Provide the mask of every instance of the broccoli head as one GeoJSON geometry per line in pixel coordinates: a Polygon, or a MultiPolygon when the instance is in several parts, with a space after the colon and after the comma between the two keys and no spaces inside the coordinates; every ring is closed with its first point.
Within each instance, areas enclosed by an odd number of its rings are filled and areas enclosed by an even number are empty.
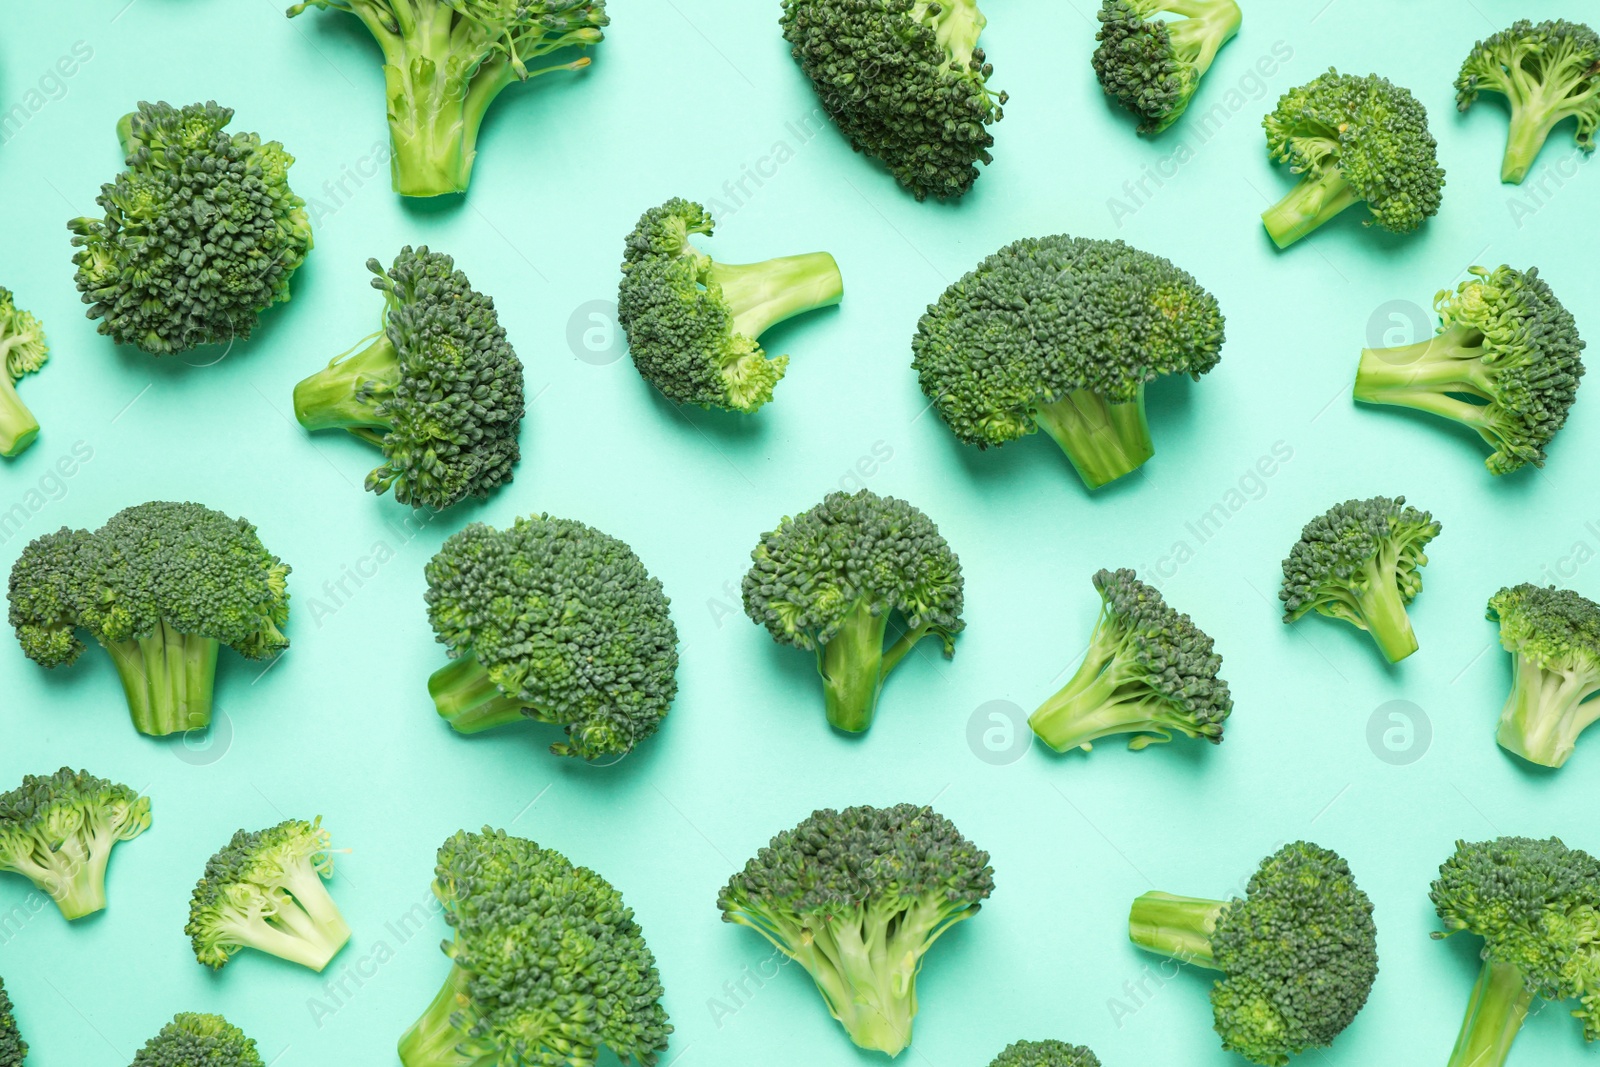
{"type": "Polygon", "coordinates": [[[1101,1060],[1087,1047],[1068,1044],[1058,1040],[1048,1039],[1036,1041],[1016,1041],[1005,1048],[991,1063],[988,1067],[1101,1067],[1101,1060]]]}
{"type": "Polygon", "coordinates": [[[1261,216],[1268,232],[1280,250],[1291,245],[1352,206],[1365,202],[1372,216],[1366,223],[1400,234],[1414,231],[1439,210],[1445,172],[1437,165],[1435,140],[1429,131],[1425,107],[1409,92],[1376,75],[1353,76],[1330,71],[1284,95],[1264,122],[1271,159],[1289,164],[1292,173],[1304,175],[1297,187],[1261,216]]]}
{"type": "Polygon", "coordinates": [[[226,645],[248,658],[260,659],[283,650],[290,642],[280,629],[287,623],[289,602],[285,581],[291,569],[262,545],[252,524],[193,503],[151,502],[122,510],[97,531],[63,529],[30,542],[16,561],[10,575],[10,619],[25,655],[47,668],[73,664],[85,648],[76,631],[86,630],[110,653],[122,681],[134,724],[141,733],[158,736],[207,727],[211,718],[218,646],[226,645]]]}
{"type": "Polygon", "coordinates": [[[741,583],[746,615],[767,629],[775,641],[815,653],[829,723],[840,730],[859,733],[870,727],[884,680],[917,644],[930,634],[940,639],[946,656],[953,655],[955,637],[962,629],[963,581],[959,561],[930,518],[909,503],[863,489],[852,495],[835,491],[809,511],[782,520],[751,553],[752,565],[741,583]],[[885,649],[891,619],[900,614],[902,633],[885,649]]]}
{"type": "Polygon", "coordinates": [[[1466,111],[1484,90],[1504,94],[1510,106],[1510,130],[1501,173],[1504,183],[1522,183],[1553,128],[1569,117],[1576,119],[1574,135],[1577,144],[1584,152],[1594,152],[1594,134],[1600,123],[1600,35],[1587,25],[1559,19],[1534,24],[1524,19],[1476,44],[1463,64],[1455,83],[1459,111],[1466,111]]]}
{"type": "Polygon", "coordinates": [[[126,786],[64,767],[51,776],[26,775],[19,787],[0,795],[0,870],[21,874],[56,902],[65,918],[72,921],[106,908],[105,878],[111,851],[118,842],[135,839],[151,825],[150,800],[126,786]]]}
{"type": "Polygon", "coordinates": [[[1140,119],[1139,133],[1157,134],[1173,125],[1184,113],[1221,47],[1238,33],[1243,15],[1234,0],[1103,0],[1097,16],[1102,25],[1095,38],[1100,42],[1093,56],[1093,68],[1104,91],[1140,119]],[[1156,16],[1169,12],[1184,17],[1171,23],[1156,16]]]}
{"type": "Polygon", "coordinates": [[[39,423],[17,394],[15,384],[26,375],[39,371],[48,359],[49,351],[40,322],[29,312],[16,307],[13,294],[9,289],[0,286],[0,456],[12,457],[23,453],[39,435],[39,423]]]}
{"type": "Polygon", "coordinates": [[[877,158],[920,201],[931,195],[939,199],[963,196],[978,177],[977,163],[989,164],[993,137],[986,127],[1002,119],[1007,93],[992,91],[987,84],[993,70],[977,40],[987,21],[974,0],[783,0],[782,33],[826,110],[855,150],[877,158]]]}
{"type": "Polygon", "coordinates": [[[138,1052],[131,1067],[256,1067],[265,1067],[255,1041],[220,1016],[212,1014],[180,1013],[138,1052]]]}
{"type": "Polygon", "coordinates": [[[959,439],[982,448],[998,446],[1042,429],[1063,449],[1086,484],[1095,489],[1138,468],[1154,454],[1144,403],[1145,384],[1161,376],[1182,373],[1197,379],[1217,365],[1224,338],[1224,318],[1211,294],[1167,259],[1115,242],[1058,235],[1020,240],[996,252],[947,289],[921,319],[911,346],[922,389],[959,439]]]}
{"type": "Polygon", "coordinates": [[[116,127],[128,167],[96,197],[106,216],[70,220],[77,286],[100,333],[155,355],[178,353],[199,345],[248,339],[262,311],[290,298],[290,280],[314,244],[304,201],[289,188],[286,175],[294,160],[278,142],[263,143],[257,134],[225,132],[234,112],[212,102],[181,107],[143,102],[116,127]]]}
{"type": "Polygon", "coordinates": [[[468,497],[484,498],[510,480],[520,453],[517,437],[524,412],[523,368],[498,321],[493,299],[475,290],[449,256],[405,245],[386,273],[376,259],[367,260],[373,287],[384,294],[383,328],[357,353],[346,352],[294,387],[296,419],[308,430],[343,429],[383,450],[386,462],[366,475],[365,488],[380,495],[393,487],[397,502],[442,510],[468,497]]]}
{"type": "Polygon", "coordinates": [[[827,1007],[858,1046],[896,1055],[910,1044],[917,1005],[915,982],[929,947],[953,924],[976,915],[994,887],[989,855],[967,840],[949,820],[925,806],[901,804],[885,808],[866,806],[818,810],[793,829],[778,833],[720,892],[718,902],[724,921],[754,928],[778,950],[801,964],[814,979],[827,1007]]]}
{"type": "Polygon", "coordinates": [[[1552,1001],[1575,1000],[1581,1004],[1571,1013],[1582,1021],[1586,1041],[1600,1040],[1600,860],[1580,850],[1568,849],[1559,839],[1535,840],[1516,836],[1476,843],[1458,842],[1455,854],[1442,865],[1430,895],[1445,929],[1431,935],[1438,940],[1463,931],[1483,938],[1482,963],[1448,1067],[1503,1067],[1536,998],[1552,1001]]]}
{"type": "Polygon", "coordinates": [[[450,537],[426,567],[428,613],[438,641],[448,647],[452,662],[434,673],[428,685],[439,714],[458,732],[470,734],[526,719],[564,726],[567,738],[551,746],[552,753],[589,760],[623,756],[658,729],[676,693],[677,634],[663,589],[627,544],[580,522],[541,515],[520,519],[503,531],[475,522],[450,537]]]}
{"type": "Polygon", "coordinates": [[[711,235],[715,222],[700,204],[676,198],[644,213],[626,241],[617,315],[628,339],[630,353],[640,374],[672,401],[751,413],[771,400],[774,386],[785,374],[789,356],[768,357],[758,340],[774,324],[803,313],[840,303],[843,279],[831,254],[820,252],[772,259],[752,264],[720,264],[688,241],[689,234],[711,235]]]}
{"type": "Polygon", "coordinates": [[[1428,561],[1423,549],[1443,528],[1430,514],[1405,505],[1405,497],[1347,500],[1308,522],[1282,566],[1284,579],[1279,596],[1285,606],[1284,623],[1292,623],[1313,610],[1323,615],[1342,620],[1370,633],[1389,662],[1399,662],[1419,648],[1405,608],[1422,589],[1421,569],[1428,561]]]}
{"type": "Polygon", "coordinates": [[[1581,356],[1585,347],[1571,315],[1533,268],[1524,273],[1503,265],[1491,271],[1477,266],[1455,291],[1441,291],[1434,302],[1442,323],[1435,337],[1409,346],[1363,350],[1353,393],[1356,400],[1434,413],[1473,429],[1494,450],[1485,463],[1492,474],[1504,474],[1528,464],[1543,466],[1546,446],[1565,423],[1584,370],[1581,356]]]}
{"type": "Polygon", "coordinates": [[[1571,757],[1580,734],[1600,718],[1600,701],[1590,700],[1600,689],[1600,605],[1572,591],[1526,584],[1501,589],[1488,602],[1489,618],[1499,620],[1501,645],[1513,656],[1513,682],[1500,719],[1498,742],[1503,748],[1536,764],[1559,769],[1571,757]]]}
{"type": "Polygon", "coordinates": [[[1245,898],[1220,901],[1146,892],[1133,903],[1129,921],[1130,939],[1138,946],[1185,963],[1223,972],[1211,990],[1215,1026],[1225,1048],[1266,1067],[1284,1067],[1292,1054],[1329,1046],[1362,1009],[1377,975],[1376,933],[1371,900],[1357,885],[1346,862],[1337,853],[1303,841],[1288,844],[1264,860],[1248,882],[1245,898]]]}
{"type": "Polygon", "coordinates": [[[1233,704],[1227,683],[1216,676],[1223,659],[1213,651],[1213,641],[1186,616],[1170,608],[1157,590],[1139,580],[1132,569],[1100,570],[1092,578],[1103,603],[1084,660],[1071,680],[1033,713],[1028,722],[1036,735],[1053,749],[1064,752],[1078,746],[1089,752],[1095,739],[1120,734],[1133,734],[1128,746],[1135,750],[1170,740],[1174,732],[1219,744],[1233,704]]]}
{"type": "Polygon", "coordinates": [[[673,1029],[660,1002],[663,992],[654,958],[640,928],[618,891],[604,877],[528,840],[487,828],[480,834],[457,832],[439,848],[433,887],[454,937],[441,946],[451,961],[450,973],[438,995],[398,1044],[403,1067],[467,1067],[492,1064],[538,1064],[542,1067],[592,1067],[601,1047],[609,1048],[622,1062],[654,1066],[673,1029]]]}
{"type": "Polygon", "coordinates": [[[13,1012],[13,1007],[4,987],[3,980],[0,980],[0,1067],[22,1067],[27,1055],[28,1049],[26,1042],[22,1040],[13,1012]]]}

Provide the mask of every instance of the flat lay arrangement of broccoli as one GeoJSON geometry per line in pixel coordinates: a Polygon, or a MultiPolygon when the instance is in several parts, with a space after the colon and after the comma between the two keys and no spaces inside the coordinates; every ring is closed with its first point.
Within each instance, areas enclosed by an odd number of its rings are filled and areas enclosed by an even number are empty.
{"type": "Polygon", "coordinates": [[[1594,134],[1600,123],[1600,35],[1586,25],[1561,19],[1533,23],[1525,18],[1475,44],[1455,81],[1458,109],[1466,112],[1484,91],[1504,95],[1510,109],[1510,127],[1501,170],[1502,182],[1520,184],[1525,180],[1552,130],[1569,118],[1574,120],[1574,141],[1586,154],[1595,151],[1594,134]]]}
{"type": "Polygon", "coordinates": [[[1087,1047],[1068,1044],[1059,1040],[1047,1039],[1034,1041],[1026,1040],[1014,1042],[1008,1046],[990,1063],[989,1067],[1102,1067],[1100,1059],[1087,1047]]]}
{"type": "Polygon", "coordinates": [[[18,396],[15,386],[25,375],[38,372],[49,359],[49,350],[41,323],[30,313],[15,306],[14,293],[0,285],[0,456],[13,457],[22,454],[37,438],[41,429],[37,419],[18,396]]]}
{"type": "Polygon", "coordinates": [[[1106,93],[1139,118],[1139,133],[1158,134],[1180,120],[1223,45],[1238,33],[1243,15],[1235,0],[1103,0],[1097,15],[1100,25],[1093,60],[1095,74],[1106,93]],[[1174,22],[1161,17],[1169,13],[1182,17],[1174,22]]]}
{"type": "Polygon", "coordinates": [[[1513,659],[1512,687],[1501,714],[1497,737],[1500,746],[1532,763],[1554,768],[1562,767],[1574,752],[1580,734],[1600,718],[1600,700],[1590,700],[1600,689],[1600,605],[1571,590],[1524,584],[1499,590],[1488,602],[1489,618],[1498,620],[1500,642],[1513,659]]]}
{"type": "Polygon", "coordinates": [[[255,1042],[218,1014],[180,1013],[143,1046],[134,1058],[131,1067],[266,1067],[255,1042]]]}
{"type": "Polygon", "coordinates": [[[25,775],[20,786],[0,795],[0,870],[21,874],[55,902],[66,919],[75,920],[107,908],[105,880],[111,852],[117,843],[138,837],[151,825],[150,800],[127,786],[65,767],[49,776],[25,775]]]}
{"type": "Polygon", "coordinates": [[[28,1046],[22,1038],[14,1016],[13,1006],[5,989],[3,980],[0,980],[0,1067],[22,1067],[28,1053],[28,1046]]]}

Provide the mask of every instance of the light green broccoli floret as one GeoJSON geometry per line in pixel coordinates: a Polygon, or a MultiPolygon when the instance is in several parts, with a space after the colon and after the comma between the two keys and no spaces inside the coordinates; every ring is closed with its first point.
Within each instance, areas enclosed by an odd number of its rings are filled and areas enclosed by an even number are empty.
{"type": "Polygon", "coordinates": [[[105,878],[110,855],[115,844],[137,837],[151,825],[150,801],[127,786],[64,767],[51,776],[26,775],[19,787],[0,795],[0,870],[21,874],[56,902],[65,918],[74,920],[106,908],[105,878]]]}
{"type": "Polygon", "coordinates": [[[49,358],[49,351],[40,321],[30,313],[17,307],[11,290],[0,286],[0,456],[13,457],[25,451],[38,436],[40,427],[36,418],[18,396],[15,386],[25,375],[39,371],[49,358]]]}
{"type": "Polygon", "coordinates": [[[1184,113],[1221,48],[1238,33],[1243,16],[1235,0],[1103,0],[1097,16],[1101,26],[1095,38],[1100,42],[1093,56],[1093,67],[1104,91],[1140,118],[1139,132],[1156,135],[1174,124],[1184,113]],[[1169,12],[1183,17],[1170,22],[1160,16],[1169,12]]]}
{"type": "Polygon", "coordinates": [[[1531,762],[1555,768],[1563,766],[1573,753],[1580,734],[1600,718],[1600,700],[1590,700],[1600,689],[1600,605],[1573,591],[1525,584],[1501,589],[1488,602],[1489,618],[1499,620],[1501,645],[1513,656],[1513,682],[1499,722],[1498,741],[1501,746],[1531,762]]]}

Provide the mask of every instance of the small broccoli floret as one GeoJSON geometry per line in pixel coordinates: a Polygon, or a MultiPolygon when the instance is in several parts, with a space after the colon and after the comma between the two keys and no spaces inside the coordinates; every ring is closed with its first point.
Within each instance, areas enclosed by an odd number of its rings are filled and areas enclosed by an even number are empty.
{"type": "Polygon", "coordinates": [[[1291,843],[1264,859],[1247,885],[1245,898],[1220,901],[1149,892],[1134,901],[1129,920],[1130,939],[1138,946],[1188,964],[1223,972],[1210,993],[1216,1028],[1224,1048],[1266,1067],[1284,1067],[1292,1054],[1329,1046],[1362,1009],[1377,975],[1376,933],[1371,900],[1357,885],[1346,862],[1334,852],[1303,841],[1291,843]]]}
{"type": "Polygon", "coordinates": [[[1445,929],[1431,935],[1438,940],[1463,931],[1483,938],[1482,964],[1448,1067],[1503,1067],[1536,998],[1581,1002],[1571,1013],[1582,1021],[1586,1041],[1600,1040],[1600,861],[1583,851],[1568,849],[1559,839],[1537,840],[1520,837],[1505,837],[1479,843],[1458,842],[1455,854],[1442,865],[1430,895],[1445,929]]]}
{"type": "Polygon", "coordinates": [[[977,41],[987,21],[974,0],[783,0],[782,33],[822,104],[856,151],[878,158],[917,199],[961,197],[978,178],[977,163],[989,164],[993,137],[986,127],[1002,119],[1007,93],[991,91],[986,83],[994,71],[977,41]]]}
{"type": "Polygon", "coordinates": [[[1096,739],[1119,734],[1133,734],[1128,746],[1135,750],[1170,740],[1174,732],[1219,744],[1233,704],[1227,683],[1216,676],[1223,658],[1213,652],[1213,640],[1184,615],[1170,608],[1157,590],[1138,580],[1132,569],[1101,570],[1092,577],[1103,602],[1084,661],[1071,680],[1033,713],[1028,723],[1038,737],[1059,752],[1079,747],[1088,752],[1096,739]]]}
{"type": "Polygon", "coordinates": [[[224,132],[234,113],[212,102],[181,107],[143,102],[116,127],[128,168],[95,199],[106,216],[70,220],[77,285],[100,332],[119,344],[132,344],[153,355],[173,354],[204,344],[248,340],[262,311],[290,299],[290,280],[314,244],[304,202],[288,187],[287,172],[294,160],[277,141],[263,143],[257,134],[224,132]]]}
{"type": "Polygon", "coordinates": [[[1168,260],[1117,242],[1059,236],[1022,239],[996,252],[945,291],[921,319],[912,346],[921,387],[959,439],[982,448],[1002,445],[1042,429],[1063,449],[1087,486],[1096,488],[1136,470],[1155,453],[1143,402],[1146,382],[1180,372],[1197,379],[1217,365],[1224,338],[1224,319],[1213,296],[1168,260]]]}
{"type": "Polygon", "coordinates": [[[1139,133],[1157,134],[1173,125],[1184,113],[1221,47],[1238,33],[1243,15],[1234,0],[1103,0],[1097,16],[1102,26],[1095,37],[1100,43],[1093,56],[1093,67],[1103,90],[1140,119],[1139,133]],[[1172,23],[1157,17],[1166,12],[1184,17],[1172,23]]]}
{"type": "Polygon", "coordinates": [[[765,626],[775,641],[814,652],[823,686],[827,719],[832,726],[848,732],[863,732],[870,726],[885,678],[925,636],[936,636],[947,656],[953,655],[955,637],[962,629],[963,582],[959,561],[930,518],[907,502],[863,489],[854,494],[832,492],[817,506],[793,518],[785,517],[750,554],[753,562],[742,583],[743,605],[752,621],[765,626]],[[897,612],[903,625],[902,633],[885,649],[889,626],[897,612]]]}
{"type": "Polygon", "coordinates": [[[265,1067],[255,1042],[219,1015],[210,1014],[180,1013],[138,1052],[131,1067],[265,1067]]]}
{"type": "Polygon", "coordinates": [[[13,1012],[13,1007],[5,989],[3,980],[0,980],[0,1067],[22,1067],[28,1053],[28,1046],[22,1039],[13,1012]]]}
{"type": "Polygon", "coordinates": [[[1443,528],[1430,514],[1405,505],[1405,497],[1380,497],[1344,501],[1307,523],[1283,565],[1284,581],[1279,596],[1285,606],[1284,623],[1292,623],[1313,610],[1368,631],[1390,663],[1399,662],[1419,648],[1405,608],[1422,589],[1421,569],[1428,561],[1423,549],[1443,528]]]}
{"type": "Polygon", "coordinates": [[[541,515],[520,519],[503,531],[475,522],[450,537],[426,567],[428,612],[437,640],[448,647],[452,663],[433,673],[428,686],[439,714],[458,732],[469,734],[528,719],[565,727],[566,740],[550,745],[553,754],[589,760],[623,756],[658,729],[676,693],[677,633],[663,589],[627,544],[580,522],[541,515]]]}
{"type": "Polygon", "coordinates": [[[106,908],[105,877],[111,851],[118,842],[134,839],[150,826],[150,801],[126,786],[64,767],[51,776],[26,775],[19,787],[0,795],[0,870],[21,874],[56,901],[64,917],[72,921],[106,908]]]}
{"type": "Polygon", "coordinates": [[[953,924],[976,915],[994,887],[989,855],[967,840],[949,820],[925,806],[901,804],[885,808],[866,806],[818,810],[793,829],[780,832],[722,888],[717,902],[725,921],[751,927],[811,974],[829,1010],[858,1046],[896,1055],[910,1044],[917,1005],[915,982],[927,951],[953,924]]]}
{"type": "Polygon", "coordinates": [[[1559,19],[1534,24],[1524,19],[1476,44],[1463,64],[1455,83],[1459,111],[1466,111],[1484,90],[1504,94],[1510,106],[1510,130],[1502,168],[1503,182],[1522,183],[1553,128],[1569,117],[1576,119],[1574,139],[1584,152],[1594,152],[1594,132],[1600,124],[1600,35],[1584,24],[1559,19]]]}
{"type": "Polygon", "coordinates": [[[359,353],[346,352],[294,387],[296,419],[308,430],[343,429],[383,450],[386,462],[367,475],[365,488],[380,495],[393,487],[397,502],[441,510],[469,497],[485,498],[510,480],[520,455],[518,435],[524,411],[523,369],[498,320],[493,299],[475,290],[449,256],[405,245],[386,273],[376,259],[367,260],[373,287],[384,293],[383,329],[359,353]]]}
{"type": "Polygon", "coordinates": [[[398,1043],[403,1067],[471,1067],[482,1064],[538,1064],[544,1067],[592,1067],[602,1046],[623,1061],[653,1067],[673,1030],[661,1001],[663,992],[654,958],[632,913],[617,890],[598,874],[528,840],[487,828],[480,835],[459,831],[440,847],[433,889],[455,934],[441,946],[451,962],[450,974],[434,1001],[398,1043]]]}
{"type": "Polygon", "coordinates": [[[1571,757],[1580,734],[1600,718],[1600,701],[1589,699],[1600,691],[1600,605],[1570,590],[1524,584],[1499,590],[1488,602],[1488,618],[1499,620],[1501,645],[1513,656],[1513,682],[1499,722],[1498,741],[1503,748],[1536,764],[1559,769],[1571,757]]]}
{"type": "Polygon", "coordinates": [[[752,264],[722,264],[697,249],[688,239],[690,234],[711,235],[715,222],[700,204],[676,198],[644,213],[626,241],[617,315],[628,339],[630,353],[640,374],[672,401],[752,413],[771,400],[774,386],[785,374],[789,356],[768,357],[758,342],[761,334],[774,325],[802,313],[839,304],[843,291],[839,268],[830,254],[821,252],[772,259],[752,264]]]}
{"type": "Polygon", "coordinates": [[[48,360],[49,351],[40,322],[29,312],[16,307],[13,294],[9,289],[0,286],[0,456],[14,457],[26,450],[39,435],[39,422],[16,393],[15,384],[28,374],[38,372],[48,360]]]}
{"type": "Polygon", "coordinates": [[[1399,234],[1414,231],[1439,210],[1445,172],[1437,165],[1435,140],[1429,131],[1425,107],[1409,92],[1376,75],[1351,76],[1333,70],[1283,95],[1273,112],[1263,119],[1271,159],[1289,164],[1292,173],[1305,175],[1297,187],[1262,216],[1267,231],[1280,249],[1290,246],[1352,206],[1364,202],[1372,214],[1367,223],[1399,234]]]}
{"type": "Polygon", "coordinates": [[[1017,1041],[1006,1047],[991,1063],[988,1067],[1101,1067],[1101,1060],[1087,1047],[1068,1044],[1058,1040],[1048,1039],[1036,1041],[1017,1041]]]}

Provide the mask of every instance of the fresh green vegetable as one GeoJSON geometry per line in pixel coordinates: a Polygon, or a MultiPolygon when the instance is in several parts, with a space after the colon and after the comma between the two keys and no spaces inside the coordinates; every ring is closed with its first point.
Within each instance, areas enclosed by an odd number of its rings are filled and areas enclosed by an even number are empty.
{"type": "Polygon", "coordinates": [[[27,1056],[28,1046],[22,1039],[13,1012],[13,1007],[4,987],[3,980],[0,980],[0,1067],[21,1067],[27,1056]]]}
{"type": "Polygon", "coordinates": [[[219,1015],[208,1014],[180,1013],[138,1052],[131,1067],[265,1067],[255,1042],[219,1015]]]}
{"type": "Polygon", "coordinates": [[[39,371],[50,357],[41,323],[30,313],[17,307],[10,289],[0,287],[0,456],[14,457],[26,450],[38,436],[40,427],[36,418],[18,396],[14,385],[26,375],[39,371]]]}
{"type": "Polygon", "coordinates": [[[1600,701],[1589,699],[1600,691],[1600,605],[1570,590],[1524,584],[1499,590],[1488,602],[1489,618],[1499,620],[1501,645],[1513,656],[1513,682],[1499,722],[1498,741],[1502,747],[1533,763],[1558,769],[1571,757],[1580,734],[1600,718],[1600,701]]]}
{"type": "Polygon", "coordinates": [[[116,844],[137,837],[150,826],[150,800],[126,786],[64,767],[50,776],[25,775],[19,787],[0,795],[0,870],[21,874],[56,902],[65,918],[72,921],[106,908],[105,878],[111,851],[116,844]]]}
{"type": "Polygon", "coordinates": [[[1093,56],[1093,68],[1104,91],[1140,119],[1139,133],[1157,134],[1173,125],[1184,113],[1222,46],[1238,33],[1243,16],[1235,0],[1103,0],[1097,16],[1101,26],[1095,38],[1100,42],[1093,56]],[[1174,23],[1158,17],[1166,12],[1184,17],[1174,23]]]}
{"type": "Polygon", "coordinates": [[[992,1061],[989,1067],[1101,1067],[1101,1061],[1089,1048],[1053,1040],[1017,1041],[1008,1046],[992,1061]]]}

